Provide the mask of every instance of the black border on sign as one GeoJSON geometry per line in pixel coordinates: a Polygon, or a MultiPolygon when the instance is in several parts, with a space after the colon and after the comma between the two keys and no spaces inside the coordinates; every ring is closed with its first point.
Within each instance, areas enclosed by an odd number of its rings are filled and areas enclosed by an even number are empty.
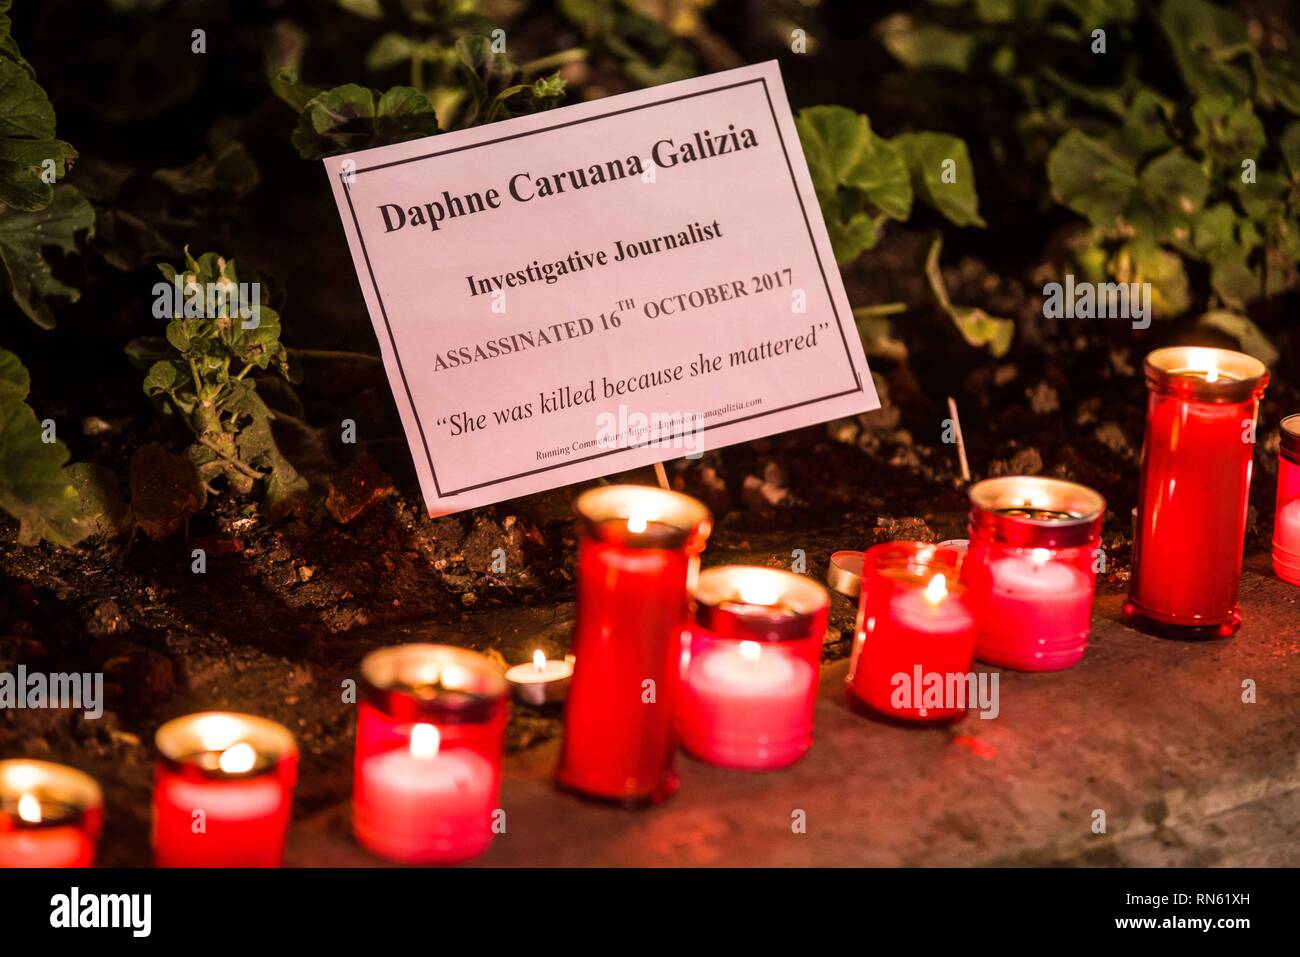
{"type": "Polygon", "coordinates": [[[770,94],[765,75],[752,79],[682,95],[467,145],[368,167],[339,175],[357,236],[411,411],[416,423],[439,498],[449,498],[458,494],[525,477],[682,437],[685,432],[649,439],[644,442],[608,450],[444,492],[440,487],[427,438],[409,384],[351,197],[349,180],[364,173],[451,154],[602,119],[699,96],[712,94],[761,82],[804,222],[855,383],[856,387],[707,426],[700,430],[704,432],[864,391],[862,381],[857,370],[819,251],[770,94]]]}

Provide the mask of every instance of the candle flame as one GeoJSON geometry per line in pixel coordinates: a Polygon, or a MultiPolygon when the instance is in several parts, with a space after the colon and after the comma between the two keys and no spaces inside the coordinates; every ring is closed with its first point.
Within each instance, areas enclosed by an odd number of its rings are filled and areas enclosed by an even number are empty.
{"type": "Polygon", "coordinates": [[[636,534],[644,533],[648,526],[649,517],[646,511],[642,508],[634,507],[629,515],[627,522],[627,528],[629,532],[636,534]]]}
{"type": "Polygon", "coordinates": [[[436,726],[422,723],[413,725],[410,738],[410,752],[413,757],[428,759],[435,757],[440,749],[440,734],[436,726]]]}
{"type": "Polygon", "coordinates": [[[222,751],[232,746],[238,739],[244,723],[235,715],[219,714],[206,714],[194,720],[194,731],[206,751],[222,751]]]}
{"type": "Polygon", "coordinates": [[[532,662],[535,670],[539,674],[545,672],[546,662],[546,657],[543,651],[539,648],[534,651],[532,662]]]}
{"type": "Polygon", "coordinates": [[[17,809],[19,818],[23,821],[30,824],[39,824],[42,819],[42,810],[39,802],[33,794],[28,793],[22,795],[19,800],[17,809]]]}
{"type": "Polygon", "coordinates": [[[741,582],[738,590],[740,601],[745,604],[760,606],[773,606],[778,604],[780,596],[778,584],[766,575],[756,575],[741,582]]]}
{"type": "Polygon", "coordinates": [[[757,661],[761,654],[761,647],[758,642],[745,640],[741,642],[738,650],[741,657],[749,661],[757,661]]]}
{"type": "Polygon", "coordinates": [[[250,770],[255,766],[257,757],[255,749],[249,744],[245,742],[240,742],[223,751],[218,760],[218,765],[221,771],[230,774],[244,773],[250,770]]]}
{"type": "Polygon", "coordinates": [[[1219,375],[1217,365],[1211,364],[1209,368],[1206,371],[1206,383],[1212,383],[1217,382],[1219,375]]]}
{"type": "Polygon", "coordinates": [[[930,581],[925,590],[925,596],[927,601],[932,605],[937,605],[943,601],[947,595],[948,591],[945,576],[941,573],[933,576],[930,581]]]}
{"type": "Polygon", "coordinates": [[[1035,565],[1043,565],[1050,559],[1051,553],[1048,549],[1042,548],[1035,548],[1031,550],[1031,559],[1035,565]]]}

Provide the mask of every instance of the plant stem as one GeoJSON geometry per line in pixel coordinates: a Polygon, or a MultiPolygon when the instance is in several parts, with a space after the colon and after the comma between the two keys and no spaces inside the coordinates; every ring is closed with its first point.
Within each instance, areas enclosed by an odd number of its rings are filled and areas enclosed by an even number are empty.
{"type": "Polygon", "coordinates": [[[255,470],[225,452],[205,437],[200,436],[198,440],[200,444],[212,451],[222,459],[234,467],[243,474],[255,480],[260,480],[264,477],[262,473],[255,470]]]}
{"type": "Polygon", "coordinates": [[[548,71],[571,63],[584,61],[588,56],[586,48],[572,48],[530,61],[519,68],[523,76],[529,76],[536,73],[548,71]]]}

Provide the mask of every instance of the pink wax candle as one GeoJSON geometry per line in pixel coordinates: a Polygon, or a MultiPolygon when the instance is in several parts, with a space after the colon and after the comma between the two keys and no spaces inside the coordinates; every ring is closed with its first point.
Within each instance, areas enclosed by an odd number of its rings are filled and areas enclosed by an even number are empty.
{"type": "Polygon", "coordinates": [[[0,760],[0,868],[75,868],[92,866],[102,818],[102,796],[96,781],[78,770],[48,762],[22,759],[0,760]]]}
{"type": "Polygon", "coordinates": [[[1234,633],[1242,621],[1237,604],[1254,448],[1253,435],[1260,399],[1269,379],[1265,365],[1248,355],[1221,349],[1174,347],[1154,351],[1145,359],[1149,398],[1133,553],[1133,576],[1124,614],[1129,625],[1159,634],[1186,638],[1221,637],[1234,633]]]}
{"type": "Polygon", "coordinates": [[[874,546],[865,555],[857,631],[858,650],[848,677],[849,693],[883,716],[910,721],[934,722],[955,718],[964,712],[965,704],[947,700],[927,703],[921,686],[934,682],[948,688],[971,672],[978,619],[975,603],[966,587],[957,581],[963,555],[954,548],[901,540],[874,546]]]}
{"type": "Polygon", "coordinates": [[[993,664],[1029,671],[1056,670],[1072,666],[1083,657],[1088,643],[1104,501],[1099,494],[1081,485],[1051,478],[1019,476],[989,479],[971,487],[970,549],[962,567],[962,580],[970,586],[981,618],[975,656],[993,664]]]}
{"type": "Polygon", "coordinates": [[[359,705],[354,772],[353,829],[359,843],[373,854],[395,862],[409,864],[443,864],[464,861],[483,853],[493,840],[507,712],[505,679],[500,669],[482,655],[457,647],[410,643],[373,652],[362,661],[362,698],[359,705]]]}
{"type": "Polygon", "coordinates": [[[264,718],[228,712],[205,712],[176,719],[161,726],[155,736],[159,757],[155,771],[152,837],[156,864],[161,867],[277,867],[281,866],[297,773],[298,749],[288,729],[264,718]]]}
{"type": "Polygon", "coordinates": [[[360,784],[367,801],[367,819],[383,821],[383,827],[365,831],[358,835],[370,851],[389,860],[408,863],[456,862],[473,858],[486,850],[492,839],[490,823],[496,804],[496,772],[491,763],[471,749],[440,750],[440,734],[433,724],[417,724],[412,727],[409,748],[386,751],[364,760],[358,770],[365,780],[360,784]]]}
{"type": "Polygon", "coordinates": [[[717,766],[752,770],[784,767],[801,758],[811,744],[820,655],[830,601],[825,589],[808,579],[779,569],[728,566],[701,571],[695,594],[694,621],[688,635],[689,644],[684,656],[676,726],[683,745],[690,754],[717,766]]]}
{"type": "Polygon", "coordinates": [[[1300,586],[1300,413],[1282,419],[1277,494],[1272,551],[1273,565],[1278,577],[1291,584],[1300,586]]]}

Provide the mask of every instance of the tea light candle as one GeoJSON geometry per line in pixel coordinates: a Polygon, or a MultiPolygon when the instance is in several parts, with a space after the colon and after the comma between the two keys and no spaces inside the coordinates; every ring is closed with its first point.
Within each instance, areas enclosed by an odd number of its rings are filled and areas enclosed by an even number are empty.
{"type": "Polygon", "coordinates": [[[652,486],[603,486],[585,492],[574,502],[579,521],[577,607],[573,650],[577,658],[567,702],[564,737],[557,780],[562,787],[593,797],[638,804],[660,801],[675,791],[678,781],[672,765],[677,744],[674,729],[683,630],[688,615],[688,595],[711,524],[708,508],[687,496],[652,486]]]}
{"type": "Polygon", "coordinates": [[[988,479],[971,487],[971,549],[963,565],[962,577],[982,609],[975,656],[993,664],[1029,671],[1059,670],[1074,665],[1083,657],[1089,640],[1095,580],[1095,566],[1105,502],[1099,494],[1081,485],[1051,478],[1017,476],[988,479]]]}
{"type": "Polygon", "coordinates": [[[806,578],[782,570],[757,567],[726,566],[702,571],[695,594],[694,622],[689,635],[689,654],[684,654],[677,726],[684,748],[695,756],[717,766],[752,770],[784,767],[799,759],[812,744],[813,715],[822,641],[826,628],[830,599],[825,589],[806,578]]]}
{"type": "Polygon", "coordinates": [[[1188,347],[1159,348],[1145,359],[1149,402],[1138,503],[1131,589],[1123,614],[1130,625],[1159,634],[1193,638],[1231,635],[1242,621],[1237,603],[1254,447],[1251,435],[1268,377],[1266,366],[1251,356],[1229,350],[1188,347]]]}
{"type": "Polygon", "coordinates": [[[175,719],[158,728],[155,739],[159,757],[156,765],[152,834],[156,865],[162,867],[279,867],[282,859],[298,765],[298,748],[289,730],[265,718],[230,712],[206,712],[175,719]]]}
{"type": "Polygon", "coordinates": [[[880,544],[867,551],[864,561],[863,588],[857,628],[859,647],[848,678],[849,693],[878,713],[907,721],[940,721],[960,716],[965,707],[943,699],[933,706],[923,705],[923,683],[936,679],[946,686],[950,676],[966,676],[971,670],[977,626],[975,603],[958,578],[962,555],[957,550],[919,542],[896,541],[880,544]]]}
{"type": "Polygon", "coordinates": [[[65,766],[38,760],[13,759],[0,761],[0,868],[75,868],[92,866],[102,821],[102,795],[98,784],[86,774],[65,766]]]}
{"type": "Polygon", "coordinates": [[[493,819],[497,806],[507,712],[504,675],[488,658],[458,647],[410,643],[373,652],[363,660],[354,771],[353,826],[358,842],[373,854],[391,861],[409,864],[445,864],[468,860],[486,851],[493,838],[493,819]]]}
{"type": "Polygon", "coordinates": [[[832,554],[828,563],[827,582],[835,591],[848,597],[855,598],[860,595],[863,552],[854,550],[841,550],[832,554]]]}
{"type": "Polygon", "coordinates": [[[1277,497],[1272,550],[1273,566],[1278,577],[1291,584],[1300,586],[1300,413],[1282,419],[1277,497]]]}
{"type": "Polygon", "coordinates": [[[573,672],[573,666],[569,661],[547,659],[543,651],[537,648],[534,653],[532,662],[513,666],[506,673],[506,679],[512,686],[516,700],[532,705],[539,706],[547,703],[563,701],[567,693],[573,672]]]}

